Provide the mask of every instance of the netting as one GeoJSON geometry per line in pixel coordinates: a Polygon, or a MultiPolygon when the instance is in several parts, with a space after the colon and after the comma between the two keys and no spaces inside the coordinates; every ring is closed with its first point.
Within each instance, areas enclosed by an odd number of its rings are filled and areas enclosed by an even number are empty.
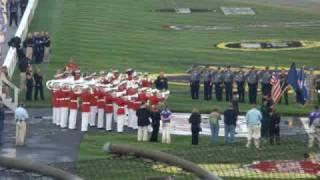
{"type": "MultiPolygon", "coordinates": [[[[173,147],[165,151],[166,152],[191,161],[206,170],[214,173],[224,179],[234,180],[237,179],[281,179],[285,180],[290,179],[315,179],[319,178],[320,168],[319,160],[317,157],[318,147],[306,149],[307,137],[304,133],[300,135],[281,137],[280,144],[269,145],[269,139],[263,139],[261,143],[261,149],[249,148],[245,148],[246,139],[237,139],[235,144],[231,145],[224,145],[222,140],[217,144],[207,144],[178,150],[173,147]]],[[[108,154],[105,158],[86,161],[79,161],[77,169],[77,174],[86,179],[147,179],[151,177],[171,177],[175,179],[197,179],[196,175],[185,171],[178,167],[152,160],[129,156],[112,155],[108,154]]]]}

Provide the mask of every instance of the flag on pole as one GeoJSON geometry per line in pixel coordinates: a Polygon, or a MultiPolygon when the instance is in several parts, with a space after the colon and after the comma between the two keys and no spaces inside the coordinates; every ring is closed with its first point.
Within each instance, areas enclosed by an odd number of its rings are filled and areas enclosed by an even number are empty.
{"type": "Polygon", "coordinates": [[[304,65],[300,70],[299,75],[298,73],[298,78],[299,92],[299,96],[297,96],[297,102],[299,102],[301,104],[305,104],[308,99],[308,92],[306,83],[306,79],[304,71],[304,65]]]}
{"type": "Polygon", "coordinates": [[[299,73],[299,75],[296,68],[295,63],[293,63],[288,73],[288,84],[295,90],[296,94],[296,102],[304,105],[308,97],[306,83],[305,78],[304,67],[302,67],[299,73]]]}
{"type": "Polygon", "coordinates": [[[271,98],[275,104],[279,101],[282,95],[282,89],[279,78],[277,77],[275,73],[273,73],[271,80],[272,89],[271,94],[271,98]]]}

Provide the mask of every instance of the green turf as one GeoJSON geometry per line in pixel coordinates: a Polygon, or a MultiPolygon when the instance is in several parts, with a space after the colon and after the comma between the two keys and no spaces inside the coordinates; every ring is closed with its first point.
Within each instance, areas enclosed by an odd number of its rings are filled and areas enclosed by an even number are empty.
{"type": "MultiPolygon", "coordinates": [[[[87,178],[94,174],[96,179],[103,177],[107,177],[114,178],[118,175],[118,179],[125,179],[130,177],[134,174],[138,177],[145,175],[146,176],[155,173],[155,175],[162,175],[160,168],[150,168],[154,164],[132,158],[128,159],[124,157],[111,156],[102,152],[102,147],[107,141],[116,144],[121,144],[133,146],[146,149],[151,149],[166,152],[189,160],[197,164],[208,165],[210,166],[206,169],[216,172],[225,179],[251,179],[272,179],[276,178],[275,174],[271,174],[263,173],[259,175],[253,172],[240,170],[241,166],[259,160],[303,160],[303,154],[316,149],[306,149],[302,138],[293,137],[283,138],[280,145],[274,146],[270,146],[267,142],[262,143],[262,150],[257,150],[253,148],[249,149],[245,147],[246,140],[239,138],[234,146],[225,146],[221,138],[218,144],[211,144],[208,136],[200,136],[200,145],[196,146],[191,146],[191,136],[172,136],[172,144],[168,145],[159,143],[141,142],[136,142],[136,134],[129,133],[119,134],[115,133],[93,132],[86,134],[83,138],[80,147],[78,167],[78,172],[83,176],[87,178]],[[103,167],[106,169],[102,172],[95,172],[96,167],[103,167]],[[125,170],[120,173],[116,172],[119,168],[125,170]]],[[[288,176],[280,175],[280,179],[292,179],[300,177],[299,179],[309,179],[302,175],[290,173],[288,176]]],[[[171,167],[165,172],[171,174],[176,174],[175,170],[171,167]]],[[[183,176],[185,180],[191,176],[183,176]]]]}
{"type": "MultiPolygon", "coordinates": [[[[219,42],[264,39],[282,39],[289,40],[293,39],[314,40],[320,40],[319,27],[308,27],[261,29],[253,29],[242,27],[249,24],[278,23],[297,21],[318,21],[319,13],[315,11],[306,12],[298,8],[246,1],[224,0],[138,0],[134,1],[126,0],[120,0],[116,1],[108,0],[40,0],[30,31],[39,31],[46,30],[50,32],[52,41],[52,54],[50,63],[40,65],[45,75],[45,79],[51,79],[57,68],[63,68],[70,56],[74,57],[81,67],[82,71],[96,71],[113,67],[123,70],[129,66],[141,71],[156,73],[162,71],[169,73],[182,73],[194,63],[208,64],[260,65],[281,65],[288,66],[294,61],[300,66],[319,66],[319,49],[308,49],[292,51],[266,52],[244,52],[219,49],[213,46],[219,42]],[[200,32],[190,31],[169,31],[162,27],[169,24],[198,25],[227,26],[237,26],[235,30],[204,31],[200,32]],[[216,13],[196,13],[185,15],[170,13],[153,12],[154,9],[167,8],[174,8],[177,7],[204,8],[218,9],[216,13]],[[224,16],[220,10],[220,6],[241,6],[252,7],[258,15],[252,16],[224,16]]],[[[188,96],[188,87],[171,86],[172,94],[169,104],[174,111],[188,111],[195,104],[188,96]],[[186,93],[174,93],[183,88],[186,93]]],[[[287,107],[279,106],[280,111],[289,114],[305,114],[310,108],[301,108],[297,105],[287,107]]],[[[46,91],[46,101],[27,103],[27,105],[40,107],[49,106],[50,94],[46,91]]],[[[226,103],[211,103],[203,103],[201,110],[207,111],[212,106],[226,107],[226,103]]],[[[243,111],[247,110],[247,105],[241,107],[243,111]]],[[[17,74],[14,79],[18,81],[17,74]]]]}

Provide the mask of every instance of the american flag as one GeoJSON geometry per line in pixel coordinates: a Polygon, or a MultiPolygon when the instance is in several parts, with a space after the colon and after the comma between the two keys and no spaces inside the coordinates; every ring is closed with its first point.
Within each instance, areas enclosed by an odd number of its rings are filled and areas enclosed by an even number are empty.
{"type": "Polygon", "coordinates": [[[272,75],[271,81],[272,89],[271,93],[271,97],[275,105],[276,103],[277,105],[277,103],[280,99],[282,95],[282,88],[280,84],[280,81],[274,72],[272,75]]]}

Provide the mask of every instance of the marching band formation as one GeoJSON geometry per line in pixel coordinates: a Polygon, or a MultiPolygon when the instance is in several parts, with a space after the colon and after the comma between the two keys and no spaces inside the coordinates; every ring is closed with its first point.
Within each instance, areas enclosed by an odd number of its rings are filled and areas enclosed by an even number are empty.
{"type": "Polygon", "coordinates": [[[136,112],[142,104],[146,104],[150,106],[158,105],[166,101],[170,93],[169,91],[160,91],[151,87],[153,83],[151,79],[147,73],[140,73],[136,72],[132,69],[128,69],[125,73],[120,73],[116,70],[112,70],[107,73],[100,71],[99,74],[95,73],[88,75],[83,74],[81,75],[79,66],[71,61],[65,68],[66,72],[56,74],[53,80],[47,81],[46,85],[48,89],[52,91],[53,123],[62,128],[76,129],[78,109],[81,109],[81,131],[87,131],[89,126],[110,131],[112,130],[112,122],[116,122],[117,124],[116,128],[117,132],[123,132],[125,126],[134,129],[138,129],[136,112]]]}

